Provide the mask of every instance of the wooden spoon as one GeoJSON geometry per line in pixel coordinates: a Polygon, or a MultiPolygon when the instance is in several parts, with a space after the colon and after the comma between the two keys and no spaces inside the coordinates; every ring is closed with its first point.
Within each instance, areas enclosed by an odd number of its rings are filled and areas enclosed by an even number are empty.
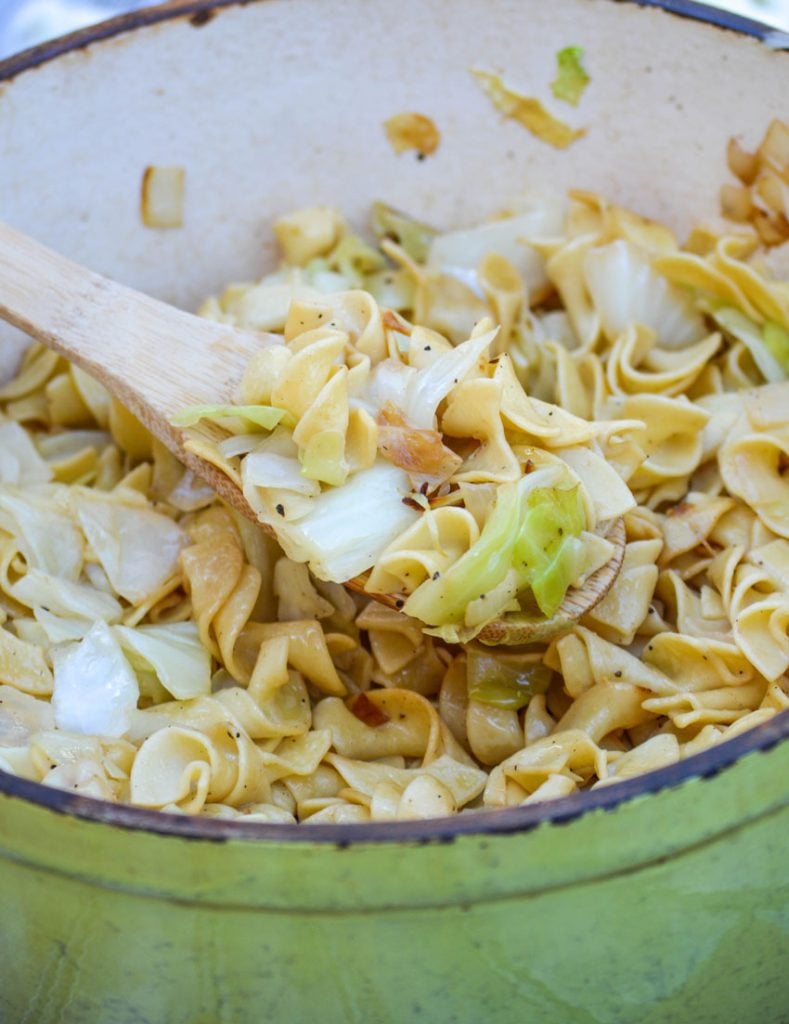
{"type": "MultiPolygon", "coordinates": [[[[0,224],[0,317],[87,371],[118,399],[189,468],[205,480],[230,505],[257,524],[258,520],[237,485],[222,471],[183,447],[183,431],[170,423],[173,416],[186,407],[199,404],[232,403],[248,360],[264,345],[282,343],[277,335],[242,330],[197,317],[87,270],[9,226],[0,224]]],[[[479,636],[485,643],[522,644],[563,632],[605,595],[619,572],[624,552],[624,529],[621,519],[614,523],[609,535],[616,555],[580,589],[569,592],[558,613],[547,622],[514,615],[487,625],[479,636]]],[[[394,608],[395,597],[373,594],[376,599],[394,608]]],[[[363,589],[364,577],[347,583],[355,590],[363,589]]],[[[275,532],[265,524],[259,524],[271,536],[275,532]]]]}

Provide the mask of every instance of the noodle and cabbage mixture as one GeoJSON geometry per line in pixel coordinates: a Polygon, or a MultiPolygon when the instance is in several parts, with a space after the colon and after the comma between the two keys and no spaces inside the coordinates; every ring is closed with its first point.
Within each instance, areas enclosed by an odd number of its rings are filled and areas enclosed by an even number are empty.
{"type": "Polygon", "coordinates": [[[613,783],[677,761],[768,719],[789,705],[789,285],[778,274],[781,248],[768,249],[751,224],[697,229],[681,247],[670,231],[587,192],[563,198],[531,196],[477,227],[440,233],[379,203],[372,213],[377,245],[363,241],[328,207],[298,211],[274,225],[285,258],[280,269],[256,284],[236,284],[203,305],[203,316],[275,334],[248,366],[236,405],[184,410],[187,445],[235,479],[269,534],[221,503],[94,380],[47,349],[32,346],[15,378],[0,388],[0,769],[72,792],[164,811],[272,822],[363,822],[425,817],[538,802],[613,783]],[[554,616],[568,594],[611,558],[609,530],[623,518],[626,538],[623,566],[608,594],[578,621],[520,646],[487,646],[486,629],[494,621],[538,623],[554,616]]]}

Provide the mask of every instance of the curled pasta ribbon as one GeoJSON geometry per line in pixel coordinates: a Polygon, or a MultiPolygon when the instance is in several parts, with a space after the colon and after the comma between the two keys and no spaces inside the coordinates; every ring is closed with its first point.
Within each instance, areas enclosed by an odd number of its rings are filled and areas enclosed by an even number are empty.
{"type": "Polygon", "coordinates": [[[43,697],[52,695],[54,685],[52,672],[47,663],[44,651],[41,647],[18,638],[0,625],[0,684],[10,685],[20,691],[38,697],[43,697]]]}
{"type": "Polygon", "coordinates": [[[560,784],[563,795],[573,791],[579,784],[593,777],[604,779],[607,774],[607,761],[605,753],[586,732],[576,729],[567,729],[538,740],[516,753],[493,769],[488,778],[483,797],[485,806],[502,807],[522,803],[553,778],[561,777],[567,782],[560,784]]]}
{"type": "Polygon", "coordinates": [[[721,344],[721,335],[715,333],[691,346],[678,350],[665,350],[657,347],[654,333],[638,325],[630,325],[614,343],[609,353],[606,368],[607,383],[612,394],[630,394],[657,393],[669,396],[675,396],[685,392],[701,373],[721,344]]]}
{"type": "Polygon", "coordinates": [[[221,704],[211,698],[203,698],[182,703],[180,709],[162,705],[171,724],[164,724],[144,740],[135,757],[130,776],[130,801],[141,806],[158,807],[174,805],[190,813],[197,813],[206,802],[235,805],[249,801],[267,801],[269,785],[260,751],[239,724],[221,704]]]}
{"type": "Polygon", "coordinates": [[[704,256],[688,253],[678,253],[661,258],[657,263],[658,269],[671,280],[709,293],[735,307],[751,319],[761,322],[768,319],[789,327],[786,296],[780,282],[774,282],[761,275],[745,261],[753,253],[755,242],[742,236],[726,236],[717,240],[714,248],[704,256]]]}
{"type": "Polygon", "coordinates": [[[648,694],[645,688],[616,679],[615,681],[595,684],[578,696],[558,722],[556,727],[557,733],[563,730],[580,730],[597,744],[611,733],[624,729],[629,729],[642,724],[652,717],[644,708],[643,703],[648,694]]]}
{"type": "Polygon", "coordinates": [[[330,736],[327,732],[313,731],[304,735],[270,739],[269,750],[256,745],[228,706],[211,696],[184,702],[173,702],[145,712],[147,726],[153,730],[142,743],[135,757],[130,776],[130,801],[139,805],[155,807],[175,806],[190,813],[197,813],[207,803],[222,803],[236,807],[242,804],[269,801],[271,782],[292,774],[310,774],[329,750],[330,736]]]}
{"type": "Polygon", "coordinates": [[[645,453],[645,459],[629,479],[629,486],[634,489],[653,487],[666,481],[689,476],[699,465],[703,449],[701,433],[710,414],[686,400],[655,395],[611,397],[602,411],[605,417],[641,421],[645,426],[629,431],[631,437],[645,453]]]}
{"type": "Polygon", "coordinates": [[[644,709],[650,713],[669,717],[676,728],[682,730],[711,723],[731,723],[750,711],[763,698],[767,685],[764,679],[758,679],[737,687],[724,687],[696,692],[679,693],[671,697],[654,697],[644,701],[644,709]]]}
{"type": "Polygon", "coordinates": [[[483,790],[487,774],[470,762],[459,762],[446,753],[420,768],[401,768],[386,763],[352,759],[338,754],[329,754],[325,760],[334,767],[349,787],[368,801],[374,819],[435,817],[450,813],[474,800],[483,790]]]}
{"type": "Polygon", "coordinates": [[[477,760],[483,765],[492,766],[498,764],[521,749],[524,744],[524,732],[517,712],[511,709],[501,708],[472,699],[467,701],[465,723],[465,735],[469,748],[477,760]]]}
{"type": "Polygon", "coordinates": [[[722,548],[741,547],[746,550],[764,545],[775,538],[775,534],[766,527],[762,521],[750,507],[742,502],[736,500],[733,508],[722,516],[710,533],[709,540],[714,544],[722,548]]]}
{"type": "MultiPolygon", "coordinates": [[[[237,637],[237,646],[233,649],[241,667],[249,666],[248,677],[255,673],[262,679],[261,659],[275,648],[269,643],[264,650],[263,645],[272,640],[287,640],[287,664],[299,673],[320,692],[340,696],[346,695],[347,690],[333,663],[325,634],[319,623],[314,620],[301,620],[276,623],[247,622],[237,637]]],[[[277,652],[273,657],[280,659],[282,655],[277,652]]]]}
{"type": "Polygon", "coordinates": [[[461,382],[453,388],[441,422],[442,432],[454,437],[474,438],[482,443],[465,460],[453,477],[457,481],[502,483],[519,479],[521,475],[521,467],[506,437],[501,415],[502,383],[494,379],[481,377],[461,382]]]}
{"type": "Polygon", "coordinates": [[[607,389],[600,362],[596,356],[589,354],[574,357],[563,345],[555,341],[548,341],[543,344],[553,358],[555,379],[552,397],[556,405],[581,419],[590,420],[594,418],[596,408],[607,395],[607,389]]]}
{"type": "Polygon", "coordinates": [[[388,688],[403,688],[425,696],[432,696],[439,691],[445,674],[448,660],[446,653],[438,648],[433,640],[422,633],[421,626],[416,621],[373,601],[357,618],[356,625],[366,630],[372,653],[372,659],[361,646],[354,649],[356,660],[366,666],[365,659],[369,659],[369,671],[358,681],[360,689],[368,689],[371,681],[388,688]]]}
{"type": "Polygon", "coordinates": [[[644,662],[653,670],[659,671],[672,684],[673,690],[664,689],[660,696],[670,700],[675,696],[682,697],[688,693],[701,693],[721,688],[741,689],[756,678],[756,674],[743,653],[732,643],[724,639],[686,636],[671,631],[654,636],[643,651],[644,662]]]}
{"type": "Polygon", "coordinates": [[[378,725],[368,725],[355,715],[346,704],[335,698],[326,698],[317,704],[313,713],[314,728],[330,730],[333,750],[344,757],[367,760],[396,755],[421,759],[424,764],[428,764],[446,752],[459,761],[469,761],[468,757],[455,740],[447,726],[439,718],[436,710],[426,698],[412,691],[394,688],[369,691],[365,696],[384,720],[378,725]]]}
{"type": "MultiPolygon", "coordinates": [[[[348,335],[356,352],[369,357],[374,365],[386,357],[388,348],[386,333],[379,307],[376,301],[367,291],[354,290],[334,294],[323,298],[331,314],[330,322],[337,326],[348,335]]],[[[286,324],[286,338],[288,329],[286,324]]]]}
{"type": "Polygon", "coordinates": [[[232,808],[224,804],[216,804],[206,803],[200,812],[201,817],[225,820],[248,822],[295,824],[296,820],[293,814],[273,803],[253,803],[246,805],[241,809],[232,808]]]}
{"type": "Polygon", "coordinates": [[[245,561],[239,538],[228,515],[225,528],[219,527],[203,540],[184,549],[181,554],[181,563],[202,643],[227,669],[234,678],[245,682],[248,678],[248,669],[236,657],[236,645],[240,634],[249,619],[257,600],[261,584],[260,571],[245,561]]]}
{"type": "Polygon", "coordinates": [[[653,736],[609,762],[607,777],[596,784],[600,786],[609,785],[680,761],[682,754],[679,742],[674,735],[668,733],[653,736]]]}
{"type": "Polygon", "coordinates": [[[669,510],[662,522],[664,544],[660,559],[661,568],[668,566],[680,555],[691,551],[708,538],[720,518],[734,507],[735,503],[732,499],[691,492],[679,505],[669,510]]]}
{"type": "Polygon", "coordinates": [[[493,355],[506,352],[513,329],[526,305],[527,300],[523,278],[511,262],[499,254],[490,251],[483,259],[479,266],[477,274],[480,285],[486,297],[500,331],[494,344],[493,355]]]}
{"type": "MultiPolygon", "coordinates": [[[[768,528],[783,537],[789,537],[789,481],[786,477],[785,468],[789,459],[789,417],[781,425],[774,425],[767,429],[759,429],[748,416],[743,416],[734,426],[727,440],[720,449],[718,458],[721,474],[728,491],[741,499],[752,508],[768,528]]],[[[789,386],[783,393],[789,398],[789,386]]]]}
{"type": "Polygon", "coordinates": [[[622,239],[638,245],[650,254],[669,253],[677,250],[678,244],[673,232],[666,226],[616,204],[603,195],[584,189],[574,189],[569,192],[572,200],[568,217],[567,232],[571,235],[578,233],[585,234],[595,230],[601,244],[616,239],[622,239]]]}
{"type": "MultiPolygon", "coordinates": [[[[275,383],[271,385],[270,402],[277,407],[287,410],[296,422],[302,417],[316,400],[335,369],[342,365],[342,357],[349,340],[348,335],[342,331],[327,327],[305,332],[288,346],[290,357],[283,363],[275,383]]],[[[299,315],[301,308],[291,310],[291,315],[299,315]]]]}
{"type": "Polygon", "coordinates": [[[774,680],[785,674],[789,668],[789,543],[783,540],[775,540],[746,554],[743,548],[732,548],[720,553],[710,567],[709,575],[718,588],[724,606],[731,622],[735,642],[754,667],[768,680],[774,680]]]}
{"type": "Polygon", "coordinates": [[[626,546],[622,566],[614,584],[603,599],[583,617],[583,624],[596,632],[605,639],[626,646],[632,643],[637,631],[647,616],[658,578],[657,559],[663,546],[659,539],[630,541],[626,546]]]}
{"type": "Polygon", "coordinates": [[[309,696],[303,680],[299,674],[291,670],[287,675],[287,681],[276,689],[264,699],[256,699],[250,691],[236,686],[216,692],[215,699],[226,708],[243,727],[253,740],[268,739],[302,735],[309,731],[311,720],[309,696]]]}
{"type": "Polygon", "coordinates": [[[721,603],[704,601],[705,590],[700,594],[686,585],[678,573],[670,570],[661,574],[657,590],[669,617],[676,625],[678,632],[698,638],[727,640],[731,638],[731,626],[721,603]]]}
{"type": "Polygon", "coordinates": [[[321,620],[330,617],[335,613],[334,605],[318,592],[304,563],[297,563],[283,557],[278,559],[274,567],[273,582],[274,592],[278,600],[278,611],[277,618],[281,621],[291,621],[312,618],[321,620]]]}
{"type": "Polygon", "coordinates": [[[562,244],[546,246],[534,245],[548,256],[545,269],[549,278],[556,288],[580,344],[580,352],[594,351],[602,332],[601,318],[587,290],[584,273],[584,266],[587,254],[598,243],[594,235],[581,235],[562,244]]]}
{"type": "Polygon", "coordinates": [[[470,548],[479,537],[480,530],[474,517],[466,508],[444,507],[428,510],[383,551],[371,574],[365,589],[372,593],[387,593],[400,590],[409,594],[426,580],[441,574],[470,548]]]}
{"type": "Polygon", "coordinates": [[[577,626],[573,631],[553,641],[545,653],[544,659],[546,666],[562,673],[565,687],[572,698],[576,698],[596,685],[610,684],[622,679],[633,686],[659,694],[674,694],[678,687],[666,675],[627,650],[605,640],[585,627],[577,626]]]}
{"type": "Polygon", "coordinates": [[[136,750],[127,740],[78,735],[52,729],[35,733],[30,737],[28,754],[31,778],[48,785],[69,790],[83,795],[115,802],[128,799],[128,785],[129,773],[136,750]]]}
{"type": "Polygon", "coordinates": [[[595,425],[557,405],[542,401],[538,398],[528,396],[516,377],[509,355],[502,355],[497,361],[493,377],[501,386],[501,414],[508,430],[523,434],[549,449],[587,443],[596,435],[595,425]]]}
{"type": "Polygon", "coordinates": [[[0,385],[0,402],[13,402],[40,390],[58,369],[64,365],[62,356],[38,343],[34,343],[25,351],[19,369],[12,379],[0,385]]]}

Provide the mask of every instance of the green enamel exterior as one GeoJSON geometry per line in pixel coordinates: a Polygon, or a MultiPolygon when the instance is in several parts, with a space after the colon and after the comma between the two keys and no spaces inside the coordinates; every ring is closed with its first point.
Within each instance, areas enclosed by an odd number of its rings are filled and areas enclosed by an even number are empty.
{"type": "Polygon", "coordinates": [[[195,839],[135,830],[65,815],[10,796],[0,798],[0,907],[0,1020],[9,1024],[201,1024],[321,1021],[325,1024],[397,1024],[402,1021],[562,1024],[781,1024],[789,1019],[789,890],[787,869],[789,743],[754,753],[708,778],[699,778],[558,824],[545,823],[525,832],[459,835],[452,842],[364,842],[343,847],[305,837],[301,842],[195,839]]]}

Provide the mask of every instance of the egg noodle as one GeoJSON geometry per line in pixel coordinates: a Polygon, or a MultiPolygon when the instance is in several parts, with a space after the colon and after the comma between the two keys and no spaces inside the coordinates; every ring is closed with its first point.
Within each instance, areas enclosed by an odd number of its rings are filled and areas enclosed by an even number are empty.
{"type": "Polygon", "coordinates": [[[257,284],[234,284],[200,309],[210,319],[277,334],[250,363],[236,405],[184,410],[188,446],[233,477],[277,541],[221,503],[94,380],[47,349],[31,345],[15,378],[0,388],[0,769],[71,792],[171,812],[269,822],[359,822],[428,817],[550,800],[670,764],[767,720],[789,705],[789,292],[752,228],[697,229],[682,247],[669,230],[587,192],[565,198],[531,196],[475,228],[440,233],[379,204],[372,215],[378,246],[362,241],[329,207],[300,210],[276,223],[284,264],[257,284]],[[521,648],[485,646],[484,626],[495,618],[545,619],[612,554],[606,531],[623,516],[627,542],[621,572],[605,598],[562,634],[521,648]],[[350,593],[340,583],[359,575],[366,593],[350,593]],[[402,610],[369,599],[386,593],[402,610]]]}

